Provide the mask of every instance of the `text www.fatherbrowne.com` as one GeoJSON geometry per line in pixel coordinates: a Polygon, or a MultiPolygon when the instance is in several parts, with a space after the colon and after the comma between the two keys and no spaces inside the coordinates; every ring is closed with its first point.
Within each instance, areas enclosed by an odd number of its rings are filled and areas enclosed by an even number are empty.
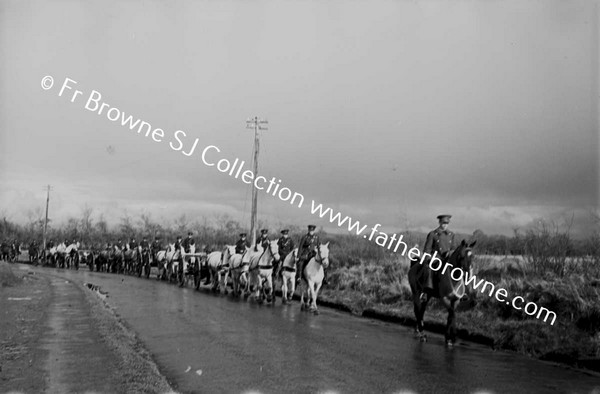
{"type": "MultiPolygon", "coordinates": [[[[99,91],[92,90],[88,96],[81,90],[76,89],[78,82],[66,77],[56,96],[68,99],[70,103],[76,103],[92,113],[103,116],[127,129],[145,137],[154,142],[163,144],[167,142],[170,149],[189,157],[195,153],[199,142],[198,137],[191,142],[183,129],[171,133],[133,116],[106,102],[99,91]]],[[[255,174],[244,167],[245,162],[236,158],[232,160],[220,155],[221,151],[216,145],[208,145],[201,151],[201,159],[204,164],[256,188],[289,204],[302,208],[305,200],[303,195],[281,185],[282,180],[272,177],[269,181],[266,177],[255,174]]],[[[551,316],[551,326],[555,321],[557,314],[532,302],[525,303],[524,297],[518,296],[514,297],[509,302],[507,289],[500,288],[496,290],[493,284],[482,279],[478,281],[475,275],[465,272],[460,267],[453,267],[448,263],[442,267],[442,261],[434,254],[429,261],[429,267],[434,271],[450,272],[451,278],[457,281],[463,280],[466,286],[471,286],[475,291],[480,287],[483,294],[489,286],[489,297],[494,296],[497,301],[512,305],[512,307],[538,319],[544,318],[544,323],[551,316]]],[[[369,235],[364,234],[363,238],[373,241],[380,246],[397,253],[401,245],[403,257],[408,251],[408,258],[412,261],[417,261],[421,252],[415,247],[409,249],[407,244],[402,241],[403,235],[392,234],[391,236],[379,230],[380,223],[372,227],[369,235]]],[[[346,228],[360,236],[369,226],[342,214],[311,200],[311,214],[325,219],[341,228],[346,228]]],[[[54,78],[48,75],[41,79],[41,89],[48,91],[54,87],[54,78]]],[[[428,257],[428,253],[423,253],[420,264],[428,257]]]]}

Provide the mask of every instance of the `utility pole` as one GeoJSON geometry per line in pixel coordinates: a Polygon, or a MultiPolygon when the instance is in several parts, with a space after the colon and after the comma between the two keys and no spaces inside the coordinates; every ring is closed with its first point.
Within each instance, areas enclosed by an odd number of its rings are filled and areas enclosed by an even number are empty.
{"type": "MultiPolygon", "coordinates": [[[[259,130],[268,130],[268,128],[264,125],[268,124],[268,121],[260,119],[257,117],[253,117],[255,118],[250,118],[246,121],[248,129],[254,129],[254,145],[253,166],[254,180],[258,175],[258,167],[259,145],[259,130]]],[[[256,187],[252,187],[252,200],[251,223],[251,245],[255,245],[256,241],[256,231],[255,227],[257,223],[256,221],[257,209],[257,191],[256,187]]]]}
{"type": "Polygon", "coordinates": [[[46,240],[47,228],[48,217],[49,199],[49,193],[51,189],[51,185],[47,185],[47,196],[46,205],[45,218],[43,232],[43,253],[45,253],[46,249],[46,244],[47,238],[46,240]]]}

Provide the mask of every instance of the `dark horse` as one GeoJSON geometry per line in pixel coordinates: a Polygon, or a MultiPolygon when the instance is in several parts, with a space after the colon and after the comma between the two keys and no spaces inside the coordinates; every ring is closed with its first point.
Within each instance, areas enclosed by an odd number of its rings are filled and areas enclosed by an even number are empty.
{"type": "MultiPolygon", "coordinates": [[[[437,271],[431,271],[433,282],[434,291],[432,296],[440,299],[442,303],[446,308],[448,312],[448,316],[445,335],[445,340],[447,345],[452,346],[456,339],[455,314],[455,310],[459,300],[465,295],[466,291],[464,280],[466,274],[471,275],[471,265],[473,254],[471,250],[477,241],[468,244],[464,239],[459,246],[442,257],[442,267],[437,271]],[[459,277],[457,281],[451,277],[452,270],[456,268],[461,268],[460,278],[457,269],[453,278],[459,277]]],[[[423,303],[420,299],[420,295],[422,291],[422,285],[419,281],[422,267],[421,264],[417,263],[412,265],[409,271],[408,277],[413,297],[414,311],[417,324],[415,332],[422,342],[426,341],[426,336],[423,331],[423,318],[430,296],[423,303]]]]}

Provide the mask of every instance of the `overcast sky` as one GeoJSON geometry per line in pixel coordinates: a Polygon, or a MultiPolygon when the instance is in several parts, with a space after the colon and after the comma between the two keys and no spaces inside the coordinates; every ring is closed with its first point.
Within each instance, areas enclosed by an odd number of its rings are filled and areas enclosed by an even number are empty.
{"type": "MultiPolygon", "coordinates": [[[[249,224],[250,186],[204,165],[198,154],[188,157],[170,149],[167,142],[157,143],[83,107],[92,89],[100,92],[104,102],[172,134],[179,129],[186,131],[188,144],[199,137],[198,149],[215,144],[225,158],[251,161],[253,133],[245,128],[245,119],[255,115],[269,119],[269,130],[261,133],[260,174],[281,179],[284,186],[370,225],[380,222],[387,229],[427,230],[435,227],[438,213],[453,214],[452,228],[458,231],[511,234],[512,228],[526,226],[539,218],[557,220],[574,215],[579,233],[589,228],[590,211],[598,208],[599,184],[598,110],[599,10],[595,1],[251,1],[1,1],[0,6],[0,213],[16,221],[27,221],[27,212],[45,206],[44,184],[52,184],[50,217],[59,222],[78,215],[86,204],[115,224],[125,211],[134,217],[142,211],[165,223],[185,212],[191,220],[223,214],[249,224]],[[75,80],[83,95],[73,103],[57,94],[65,76],[75,80]],[[55,77],[55,86],[46,92],[39,83],[46,74],[55,77]]],[[[300,209],[265,194],[259,194],[259,218],[273,223],[316,224],[334,231],[335,226],[311,216],[309,203],[300,209]]]]}

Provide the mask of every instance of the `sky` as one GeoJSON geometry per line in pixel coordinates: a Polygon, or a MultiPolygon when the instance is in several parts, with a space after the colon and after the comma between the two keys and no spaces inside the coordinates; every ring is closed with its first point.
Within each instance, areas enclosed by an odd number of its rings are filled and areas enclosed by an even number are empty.
{"type": "Polygon", "coordinates": [[[381,223],[383,229],[425,231],[435,228],[437,214],[453,214],[451,228],[466,233],[511,234],[540,220],[560,222],[573,217],[575,234],[589,233],[599,201],[599,9],[596,1],[276,1],[1,1],[0,6],[0,215],[23,224],[45,208],[45,185],[51,184],[50,217],[56,224],[78,216],[86,206],[115,225],[125,214],[137,218],[142,212],[167,225],[184,213],[192,221],[226,215],[249,226],[251,186],[203,164],[200,151],[211,144],[220,148],[219,158],[251,162],[254,136],[245,121],[254,115],[268,120],[268,130],[260,132],[259,174],[280,179],[282,184],[306,198],[301,208],[259,192],[259,219],[275,226],[316,224],[329,231],[341,231],[336,225],[310,214],[311,199],[365,224],[381,223]],[[93,89],[109,107],[163,129],[166,137],[158,143],[84,107],[93,89]],[[198,149],[190,158],[168,146],[176,130],[186,132],[185,151],[198,138],[198,149]],[[54,85],[46,91],[40,84],[45,75],[54,77],[54,85]],[[66,77],[76,82],[62,96],[58,94],[66,77]],[[71,103],[71,95],[75,89],[83,92],[71,103]]]}

